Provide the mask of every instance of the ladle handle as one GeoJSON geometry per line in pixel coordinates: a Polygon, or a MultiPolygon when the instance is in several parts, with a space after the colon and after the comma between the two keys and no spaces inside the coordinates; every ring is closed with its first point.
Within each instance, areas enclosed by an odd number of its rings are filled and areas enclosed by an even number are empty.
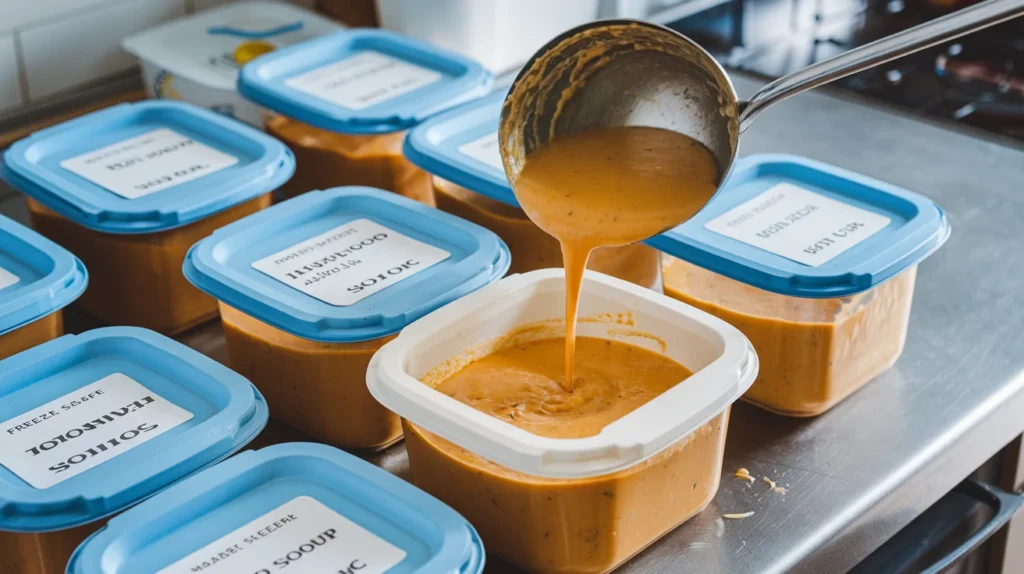
{"type": "Polygon", "coordinates": [[[985,1],[851,50],[832,58],[809,66],[777,80],[765,86],[746,102],[740,103],[739,128],[742,132],[760,111],[771,105],[788,97],[900,57],[1002,22],[1024,14],[1024,0],[987,0],[985,1]]]}

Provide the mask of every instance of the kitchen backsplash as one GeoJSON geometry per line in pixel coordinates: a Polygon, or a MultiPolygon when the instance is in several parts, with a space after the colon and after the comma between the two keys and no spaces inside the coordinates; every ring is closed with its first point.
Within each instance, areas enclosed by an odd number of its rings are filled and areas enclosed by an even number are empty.
{"type": "MultiPolygon", "coordinates": [[[[231,0],[0,0],[0,119],[63,97],[86,86],[101,85],[104,81],[121,76],[137,66],[137,59],[120,49],[122,38],[160,23],[225,3],[231,0]]],[[[312,8],[313,0],[291,0],[297,4],[312,8]]]]}

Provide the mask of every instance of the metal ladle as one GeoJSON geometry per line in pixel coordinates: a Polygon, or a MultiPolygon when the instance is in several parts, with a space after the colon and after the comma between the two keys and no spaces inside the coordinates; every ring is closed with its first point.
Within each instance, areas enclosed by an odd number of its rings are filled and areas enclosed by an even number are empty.
{"type": "Polygon", "coordinates": [[[767,107],[786,98],[843,77],[1024,14],[1024,0],[988,0],[807,67],[764,86],[748,102],[739,101],[727,73],[720,64],[692,40],[666,27],[637,21],[617,20],[592,22],[564,32],[538,51],[518,75],[506,97],[500,121],[499,141],[506,174],[514,185],[529,152],[560,135],[606,126],[644,126],[670,129],[700,141],[715,155],[720,169],[719,186],[726,178],[737,155],[740,133],[767,107]]]}

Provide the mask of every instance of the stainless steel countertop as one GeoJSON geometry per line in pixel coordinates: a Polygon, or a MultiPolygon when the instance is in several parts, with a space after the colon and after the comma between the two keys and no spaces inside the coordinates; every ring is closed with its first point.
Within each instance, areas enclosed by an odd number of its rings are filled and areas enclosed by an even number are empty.
{"type": "MultiPolygon", "coordinates": [[[[633,559],[617,572],[632,574],[799,572],[826,574],[846,572],[1024,430],[1024,150],[1023,146],[916,119],[824,93],[810,93],[780,104],[761,116],[743,138],[742,153],[790,152],[833,163],[929,195],[948,211],[954,233],[946,246],[920,266],[907,347],[898,365],[828,413],[810,420],[786,419],[741,403],[733,410],[721,489],[709,508],[633,559]],[[766,475],[789,489],[785,495],[773,493],[761,481],[751,485],[730,476],[737,467],[747,467],[759,480],[766,475]],[[749,519],[720,521],[720,514],[755,511],[749,519]]],[[[210,324],[186,335],[182,340],[219,360],[225,359],[219,324],[210,324]]],[[[397,475],[409,475],[403,445],[368,458],[397,475]]],[[[761,82],[736,75],[739,92],[749,95],[761,82]]],[[[0,201],[1,211],[24,218],[20,201],[0,201]]],[[[493,559],[487,571],[492,574],[518,572],[493,559]]]]}

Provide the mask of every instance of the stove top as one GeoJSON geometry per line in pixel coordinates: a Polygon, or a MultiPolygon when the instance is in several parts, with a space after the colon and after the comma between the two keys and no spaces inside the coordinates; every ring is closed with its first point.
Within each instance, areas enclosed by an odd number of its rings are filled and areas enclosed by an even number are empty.
{"type": "MultiPolygon", "coordinates": [[[[970,4],[971,0],[734,0],[717,9],[672,25],[701,43],[729,67],[775,78],[970,4]]],[[[1024,141],[1024,19],[1018,19],[906,57],[838,81],[833,84],[908,109],[973,126],[1024,141]]]]}

